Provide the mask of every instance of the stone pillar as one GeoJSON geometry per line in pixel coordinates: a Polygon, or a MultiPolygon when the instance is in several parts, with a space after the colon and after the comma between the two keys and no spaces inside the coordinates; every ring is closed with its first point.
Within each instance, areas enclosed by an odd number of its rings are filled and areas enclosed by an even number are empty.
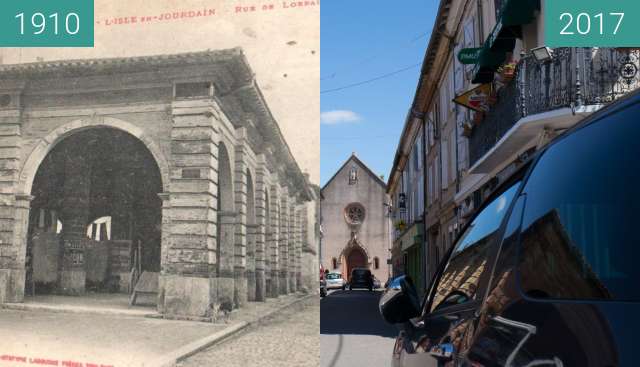
{"type": "Polygon", "coordinates": [[[288,188],[284,186],[281,190],[280,211],[280,222],[279,245],[279,294],[288,294],[290,291],[290,284],[288,280],[289,270],[289,254],[290,228],[289,203],[288,188]]]}
{"type": "Polygon", "coordinates": [[[296,257],[295,255],[296,263],[296,275],[295,273],[296,288],[299,292],[303,288],[301,271],[302,261],[302,249],[304,245],[305,237],[305,224],[303,216],[303,205],[299,205],[297,210],[298,236],[298,240],[296,244],[296,257]]]}
{"type": "Polygon", "coordinates": [[[267,187],[265,183],[265,166],[264,168],[265,159],[263,155],[259,155],[258,160],[260,165],[257,170],[256,185],[255,204],[256,225],[253,232],[255,267],[255,301],[266,301],[266,279],[265,242],[266,218],[267,214],[266,203],[267,187]]]}
{"type": "Polygon", "coordinates": [[[218,280],[216,276],[218,257],[216,242],[218,234],[217,228],[218,150],[218,133],[215,115],[215,102],[208,100],[175,101],[172,106],[173,124],[171,135],[171,158],[170,193],[164,193],[163,208],[162,260],[160,307],[167,315],[206,317],[212,316],[212,305],[220,300],[218,294],[218,280]]]}
{"type": "Polygon", "coordinates": [[[169,258],[169,251],[171,247],[171,194],[163,192],[158,194],[158,195],[162,201],[161,234],[161,251],[160,256],[161,266],[161,270],[159,279],[157,309],[159,313],[165,313],[164,306],[165,294],[164,279],[163,274],[170,263],[169,258]]]}
{"type": "Polygon", "coordinates": [[[268,246],[270,269],[270,283],[267,294],[270,297],[275,298],[280,294],[279,279],[280,263],[279,258],[280,254],[279,250],[280,214],[280,206],[278,194],[276,186],[274,184],[271,188],[270,215],[270,226],[267,246],[268,246]]]}
{"type": "Polygon", "coordinates": [[[246,146],[246,137],[247,133],[245,128],[239,128],[235,131],[238,143],[235,149],[234,176],[234,187],[235,209],[238,215],[236,223],[234,241],[235,239],[234,264],[234,303],[236,307],[240,307],[246,303],[248,296],[247,263],[247,180],[247,168],[246,161],[247,157],[246,146]]]}
{"type": "Polygon", "coordinates": [[[87,158],[87,147],[77,142],[72,142],[66,146],[65,163],[64,161],[65,177],[63,191],[63,200],[61,217],[63,225],[62,235],[63,247],[63,257],[61,265],[59,281],[59,291],[65,294],[84,294],[86,283],[86,273],[84,263],[84,250],[86,239],[86,226],[89,218],[91,181],[91,166],[87,158]]]}
{"type": "Polygon", "coordinates": [[[294,197],[290,199],[289,216],[289,226],[288,261],[288,276],[289,288],[290,292],[297,292],[296,281],[296,250],[298,239],[298,222],[296,212],[296,198],[294,197]]]}
{"type": "Polygon", "coordinates": [[[301,287],[305,288],[309,291],[313,291],[315,287],[313,283],[315,275],[316,280],[319,274],[312,265],[314,253],[311,249],[313,244],[310,239],[310,228],[308,214],[309,204],[306,203],[302,205],[301,213],[302,223],[302,238],[300,260],[301,265],[300,268],[300,279],[301,287]]]}
{"type": "Polygon", "coordinates": [[[21,112],[18,105],[18,100],[17,96],[12,96],[12,103],[15,109],[0,111],[0,303],[7,302],[22,302],[24,297],[25,278],[26,276],[25,265],[30,201],[34,198],[25,193],[15,194],[15,188],[18,181],[21,138],[21,112]]]}
{"type": "Polygon", "coordinates": [[[230,310],[234,305],[235,280],[234,275],[234,234],[236,226],[237,216],[237,212],[219,211],[218,215],[220,243],[220,248],[217,276],[217,302],[224,308],[230,310]]]}
{"type": "Polygon", "coordinates": [[[29,195],[19,194],[12,197],[3,194],[0,198],[0,227],[4,229],[0,236],[2,239],[0,245],[0,303],[9,302],[22,302],[24,299],[24,295],[26,272],[25,266],[30,204],[34,197],[29,195]]]}
{"type": "Polygon", "coordinates": [[[247,233],[246,264],[246,269],[245,274],[247,286],[247,293],[246,291],[247,300],[252,302],[256,301],[256,240],[256,234],[259,228],[258,224],[247,224],[246,229],[247,233]]]}

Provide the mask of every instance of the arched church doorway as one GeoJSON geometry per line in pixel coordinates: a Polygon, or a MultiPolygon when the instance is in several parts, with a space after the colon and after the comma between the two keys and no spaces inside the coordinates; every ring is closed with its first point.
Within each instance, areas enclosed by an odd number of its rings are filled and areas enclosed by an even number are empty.
{"type": "Polygon", "coordinates": [[[128,293],[135,282],[134,278],[144,272],[159,273],[161,253],[161,201],[158,195],[162,190],[161,174],[155,159],[142,141],[122,130],[106,127],[90,127],[70,134],[53,147],[38,166],[31,188],[32,199],[27,239],[27,275],[25,290],[27,295],[52,293],[61,294],[82,294],[88,291],[104,293],[128,293]]]}
{"type": "Polygon", "coordinates": [[[343,275],[350,281],[351,273],[354,268],[368,268],[368,261],[366,253],[362,249],[358,247],[353,247],[346,257],[346,271],[347,273],[343,275]]]}

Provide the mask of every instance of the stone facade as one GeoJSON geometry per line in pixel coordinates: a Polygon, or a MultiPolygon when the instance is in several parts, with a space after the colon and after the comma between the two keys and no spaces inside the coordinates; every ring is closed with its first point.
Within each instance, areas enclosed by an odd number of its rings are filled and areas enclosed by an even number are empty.
{"type": "MultiPolygon", "coordinates": [[[[159,280],[158,309],[165,314],[210,317],[215,309],[239,307],[249,301],[259,301],[301,289],[299,279],[307,272],[318,272],[301,266],[302,248],[314,248],[302,234],[304,229],[313,224],[302,213],[313,198],[307,179],[299,169],[254,79],[252,71],[240,48],[175,55],[77,61],[66,61],[0,66],[0,302],[22,302],[24,298],[28,246],[34,215],[31,203],[38,195],[32,191],[36,178],[52,150],[80,132],[95,131],[98,141],[105,130],[118,130],[139,141],[156,166],[159,186],[155,193],[159,222],[156,227],[159,247],[159,280]]],[[[83,261],[83,229],[93,220],[89,217],[86,174],[92,168],[82,162],[83,152],[76,152],[65,171],[65,195],[55,203],[66,217],[61,237],[65,250],[72,239],[79,238],[79,245],[70,249],[78,261],[60,266],[56,289],[81,294],[85,292],[83,261]]],[[[137,222],[129,225],[129,234],[121,231],[122,240],[133,240],[131,233],[143,227],[137,222]]],[[[129,218],[149,210],[151,204],[138,203],[139,209],[130,209],[129,218]]],[[[115,230],[121,212],[110,206],[115,230]]],[[[110,187],[117,199],[117,179],[110,187]]],[[[92,149],[93,140],[77,149],[92,149]]]]}
{"type": "Polygon", "coordinates": [[[326,184],[321,191],[322,254],[321,262],[324,268],[332,272],[341,272],[344,279],[348,279],[351,267],[367,267],[382,284],[387,280],[390,270],[386,260],[390,258],[390,219],[388,213],[388,200],[385,183],[353,154],[326,184]]]}

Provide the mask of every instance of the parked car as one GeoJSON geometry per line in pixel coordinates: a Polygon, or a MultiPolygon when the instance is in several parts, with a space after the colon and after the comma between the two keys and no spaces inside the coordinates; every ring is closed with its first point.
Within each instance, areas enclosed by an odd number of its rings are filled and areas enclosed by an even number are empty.
{"type": "Polygon", "coordinates": [[[367,289],[372,292],[373,288],[373,278],[372,274],[370,270],[365,268],[353,268],[351,274],[349,282],[349,291],[358,288],[363,288],[367,289]]]}
{"type": "Polygon", "coordinates": [[[640,211],[638,184],[640,180],[640,93],[635,93],[603,109],[572,128],[533,156],[520,170],[498,187],[494,193],[479,209],[460,234],[440,265],[424,300],[420,302],[410,277],[393,279],[378,305],[386,321],[403,325],[393,351],[392,366],[633,366],[639,364],[635,333],[640,327],[640,267],[637,263],[640,252],[637,242],[637,215],[640,211]]]}
{"type": "Polygon", "coordinates": [[[342,274],[338,273],[328,273],[325,277],[327,285],[327,289],[340,289],[345,290],[346,283],[342,277],[342,274]]]}

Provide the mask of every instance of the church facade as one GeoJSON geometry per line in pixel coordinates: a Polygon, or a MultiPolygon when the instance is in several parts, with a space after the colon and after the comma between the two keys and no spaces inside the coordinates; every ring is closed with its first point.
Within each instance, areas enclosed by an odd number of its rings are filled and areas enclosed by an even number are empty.
{"type": "Polygon", "coordinates": [[[341,273],[344,279],[348,279],[353,268],[369,268],[376,278],[384,283],[389,275],[389,266],[386,261],[390,256],[390,222],[388,206],[389,200],[385,192],[386,186],[383,180],[369,169],[359,158],[353,153],[321,190],[321,219],[322,227],[321,262],[323,267],[331,272],[341,273]]]}

